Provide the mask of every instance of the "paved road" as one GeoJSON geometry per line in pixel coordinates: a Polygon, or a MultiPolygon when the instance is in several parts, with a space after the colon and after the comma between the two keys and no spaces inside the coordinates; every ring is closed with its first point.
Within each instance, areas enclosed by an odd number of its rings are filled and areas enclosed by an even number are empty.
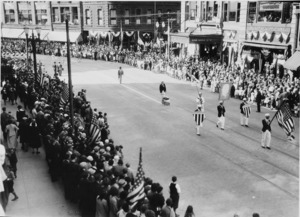
{"type": "MultiPolygon", "coordinates": [[[[262,113],[251,113],[249,128],[242,128],[239,123],[239,100],[233,99],[225,102],[226,112],[225,132],[220,130],[215,126],[216,118],[217,94],[203,90],[203,94],[206,101],[206,118],[200,138],[197,136],[192,114],[195,107],[196,88],[185,82],[176,80],[167,76],[122,65],[125,73],[122,85],[118,84],[117,75],[117,69],[122,64],[87,60],[72,60],[73,83],[75,92],[83,88],[87,90],[88,99],[92,102],[92,106],[102,111],[107,112],[113,139],[124,146],[125,160],[131,163],[135,170],[138,163],[138,153],[139,147],[143,147],[143,162],[146,175],[163,185],[165,198],[168,196],[168,185],[172,176],[177,175],[182,191],[178,212],[183,215],[187,205],[193,205],[197,216],[232,216],[235,212],[242,216],[251,216],[252,212],[257,212],[264,216],[280,217],[285,216],[295,217],[299,216],[298,204],[299,200],[299,133],[296,136],[296,142],[287,142],[283,132],[275,121],[272,125],[272,150],[267,150],[260,148],[261,131],[261,121],[264,117],[264,112],[275,113],[262,108],[262,113]],[[171,106],[161,106],[158,85],[163,79],[167,86],[167,94],[171,100],[171,106]]],[[[47,67],[49,72],[51,63],[48,56],[47,67]]],[[[299,132],[299,124],[296,119],[296,131],[299,132]]],[[[37,57],[45,62],[46,58],[42,56],[37,57]]],[[[67,70],[66,61],[63,61],[67,70]]],[[[257,108],[252,107],[252,112],[257,108]]],[[[67,77],[65,71],[63,77],[67,77]]]]}

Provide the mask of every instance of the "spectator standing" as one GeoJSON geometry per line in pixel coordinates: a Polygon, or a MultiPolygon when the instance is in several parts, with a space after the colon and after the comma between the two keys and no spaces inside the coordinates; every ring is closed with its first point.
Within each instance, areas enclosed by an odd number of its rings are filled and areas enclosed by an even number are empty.
{"type": "Polygon", "coordinates": [[[185,213],[184,217],[195,217],[194,210],[193,212],[193,208],[190,204],[187,208],[186,212],[185,213]]]}
{"type": "Polygon", "coordinates": [[[14,180],[15,178],[14,173],[11,168],[11,167],[8,166],[7,169],[7,179],[5,181],[7,182],[8,190],[8,196],[10,193],[14,195],[14,198],[11,200],[13,201],[17,200],[19,198],[15,192],[14,189],[14,180]]]}
{"type": "Polygon", "coordinates": [[[6,125],[7,141],[7,147],[10,148],[16,149],[17,141],[17,134],[19,129],[13,121],[14,120],[9,120],[8,123],[7,127],[6,125]]]}
{"type": "Polygon", "coordinates": [[[38,154],[40,153],[38,149],[39,149],[41,145],[40,142],[40,131],[35,119],[32,119],[32,121],[29,125],[30,144],[30,145],[32,149],[32,153],[34,154],[34,153],[38,154]],[[36,152],[35,150],[36,148],[36,152]]]}
{"type": "Polygon", "coordinates": [[[106,199],[106,194],[103,192],[99,194],[96,199],[96,212],[95,217],[108,217],[109,207],[108,208],[108,203],[106,199]]]}
{"type": "Polygon", "coordinates": [[[10,118],[8,113],[6,111],[6,107],[4,107],[2,108],[1,119],[1,128],[3,133],[4,141],[8,140],[7,139],[7,137],[6,126],[10,118]]]}
{"type": "Polygon", "coordinates": [[[260,109],[262,97],[259,87],[257,90],[256,100],[257,106],[257,111],[255,112],[260,112],[260,109]]]}
{"type": "Polygon", "coordinates": [[[172,177],[172,182],[170,183],[169,188],[170,197],[172,200],[172,204],[173,202],[172,206],[174,210],[175,214],[176,212],[177,207],[178,209],[180,195],[181,191],[179,184],[177,182],[177,177],[175,176],[172,177]]]}
{"type": "Polygon", "coordinates": [[[175,217],[175,213],[172,207],[172,199],[168,198],[166,201],[166,205],[162,208],[160,216],[163,217],[175,217]]]}

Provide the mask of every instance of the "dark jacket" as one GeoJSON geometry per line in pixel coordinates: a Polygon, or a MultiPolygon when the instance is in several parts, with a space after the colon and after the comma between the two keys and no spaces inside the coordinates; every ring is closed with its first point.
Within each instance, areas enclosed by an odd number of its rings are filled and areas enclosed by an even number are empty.
{"type": "Polygon", "coordinates": [[[260,91],[258,91],[257,94],[256,98],[256,102],[260,103],[262,99],[262,96],[260,91]]]}
{"type": "Polygon", "coordinates": [[[164,92],[162,91],[166,92],[166,85],[164,84],[160,84],[159,89],[160,93],[164,92]]]}
{"type": "Polygon", "coordinates": [[[240,105],[240,110],[241,114],[244,114],[243,107],[246,103],[244,102],[243,101],[240,105]]]}
{"type": "Polygon", "coordinates": [[[217,108],[218,112],[218,117],[221,117],[223,115],[225,118],[225,111],[226,111],[224,106],[222,105],[223,106],[219,105],[218,106],[217,108]]]}
{"type": "Polygon", "coordinates": [[[264,133],[267,129],[268,130],[271,132],[271,126],[269,125],[270,121],[269,119],[267,123],[267,121],[268,120],[264,119],[262,121],[263,126],[262,130],[264,133]]]}

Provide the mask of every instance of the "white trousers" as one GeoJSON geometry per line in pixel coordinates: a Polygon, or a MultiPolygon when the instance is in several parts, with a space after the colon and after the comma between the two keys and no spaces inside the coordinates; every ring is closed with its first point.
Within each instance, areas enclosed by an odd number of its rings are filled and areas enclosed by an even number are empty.
{"type": "Polygon", "coordinates": [[[197,136],[199,133],[200,135],[200,127],[204,127],[203,126],[202,122],[200,125],[196,125],[197,136]]]}
{"type": "Polygon", "coordinates": [[[243,125],[248,125],[249,118],[248,118],[244,115],[241,113],[240,114],[240,124],[243,125]]]}
{"type": "Polygon", "coordinates": [[[264,132],[262,132],[262,136],[261,145],[263,147],[270,147],[271,139],[271,132],[267,130],[264,132]]]}
{"type": "Polygon", "coordinates": [[[219,126],[220,124],[221,129],[224,129],[225,123],[225,117],[223,116],[219,117],[218,116],[218,120],[217,125],[219,126]]]}

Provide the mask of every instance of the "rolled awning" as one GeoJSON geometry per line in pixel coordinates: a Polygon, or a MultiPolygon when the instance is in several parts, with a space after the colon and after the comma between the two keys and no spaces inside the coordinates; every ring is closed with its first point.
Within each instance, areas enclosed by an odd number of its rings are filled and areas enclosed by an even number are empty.
{"type": "Polygon", "coordinates": [[[6,28],[2,28],[1,32],[1,34],[2,32],[1,37],[6,38],[19,38],[22,34],[25,31],[22,29],[16,29],[6,28]]]}
{"type": "Polygon", "coordinates": [[[300,66],[300,51],[296,51],[283,65],[283,67],[287,69],[294,70],[296,71],[300,66]]]}
{"type": "Polygon", "coordinates": [[[275,49],[285,49],[283,50],[287,49],[287,46],[289,45],[282,45],[266,44],[255,43],[247,42],[243,42],[242,44],[246,46],[258,47],[262,48],[275,49]]]}
{"type": "MultiPolygon", "coordinates": [[[[52,41],[61,42],[67,42],[66,36],[66,32],[65,31],[61,32],[55,31],[50,31],[42,40],[52,41]]],[[[82,32],[69,32],[69,38],[71,43],[75,43],[76,41],[78,42],[82,40],[81,33],[82,32]]]]}

